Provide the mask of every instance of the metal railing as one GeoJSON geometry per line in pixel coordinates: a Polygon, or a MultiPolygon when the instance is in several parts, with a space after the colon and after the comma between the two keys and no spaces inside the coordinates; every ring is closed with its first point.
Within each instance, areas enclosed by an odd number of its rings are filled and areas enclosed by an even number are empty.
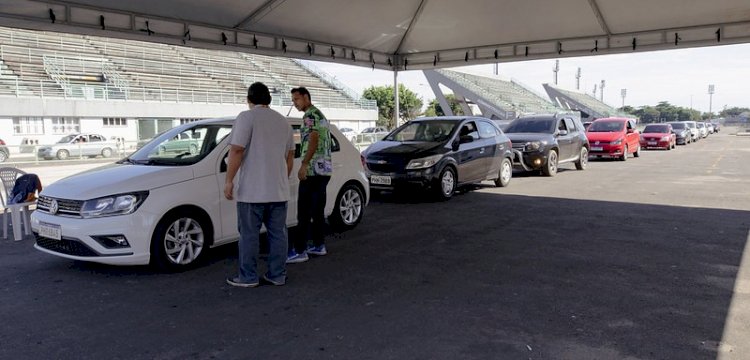
{"type": "Polygon", "coordinates": [[[324,71],[311,63],[295,59],[293,59],[294,62],[322,80],[330,86],[340,91],[353,100],[361,103],[365,106],[371,106],[377,109],[377,105],[376,101],[362,98],[358,93],[324,71]]]}

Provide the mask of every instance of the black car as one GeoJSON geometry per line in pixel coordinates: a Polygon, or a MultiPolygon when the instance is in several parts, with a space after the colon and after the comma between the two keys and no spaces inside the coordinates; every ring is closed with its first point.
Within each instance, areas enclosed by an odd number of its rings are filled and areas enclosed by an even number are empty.
{"type": "Polygon", "coordinates": [[[676,136],[676,144],[681,145],[686,145],[692,142],[692,134],[686,123],[682,122],[668,122],[672,127],[672,129],[676,136]]]}
{"type": "Polygon", "coordinates": [[[507,186],[512,176],[512,155],[510,139],[489,119],[477,117],[435,117],[417,119],[404,124],[389,134],[382,140],[371,145],[363,153],[368,178],[372,190],[395,190],[409,187],[430,189],[440,198],[447,199],[451,197],[458,186],[488,180],[494,180],[496,186],[507,186]]]}
{"type": "Polygon", "coordinates": [[[506,129],[505,133],[511,139],[514,153],[514,163],[516,167],[528,171],[540,171],[547,176],[554,176],[557,172],[559,164],[574,162],[577,169],[581,170],[586,169],[589,151],[589,144],[585,134],[584,127],[579,118],[572,114],[566,113],[562,114],[538,115],[521,117],[513,121],[506,129]]]}

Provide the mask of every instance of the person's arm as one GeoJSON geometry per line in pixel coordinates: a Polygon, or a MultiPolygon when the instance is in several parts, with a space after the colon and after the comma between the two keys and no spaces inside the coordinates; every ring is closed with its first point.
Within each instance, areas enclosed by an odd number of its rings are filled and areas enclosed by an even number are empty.
{"type": "Polygon", "coordinates": [[[301,166],[299,172],[298,176],[300,180],[305,180],[307,176],[307,170],[312,159],[314,155],[317,150],[319,138],[319,134],[317,130],[313,130],[309,135],[309,143],[308,148],[306,154],[304,154],[301,166]]]}
{"type": "Polygon", "coordinates": [[[225,183],[224,193],[225,197],[229,200],[233,200],[233,190],[234,186],[233,181],[241,165],[245,149],[243,147],[236,145],[231,145],[228,158],[227,171],[225,183]]]}
{"type": "Polygon", "coordinates": [[[293,167],[294,155],[294,150],[289,150],[291,151],[288,151],[286,162],[287,162],[287,175],[288,177],[291,176],[292,171],[293,167]]]}

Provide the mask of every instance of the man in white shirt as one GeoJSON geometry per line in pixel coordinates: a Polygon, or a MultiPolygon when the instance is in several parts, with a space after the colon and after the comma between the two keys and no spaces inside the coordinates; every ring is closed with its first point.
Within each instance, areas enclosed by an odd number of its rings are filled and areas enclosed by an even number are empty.
{"type": "Polygon", "coordinates": [[[286,224],[287,204],[290,199],[289,180],[293,164],[295,146],[293,139],[293,132],[285,117],[270,108],[271,96],[267,86],[257,81],[248,88],[248,102],[250,109],[239,114],[233,126],[224,193],[225,197],[230,200],[237,198],[238,223],[240,235],[239,246],[239,276],[227,278],[227,283],[233,286],[246,287],[256,287],[261,283],[256,269],[259,249],[259,237],[262,224],[266,226],[269,246],[268,271],[262,276],[263,280],[273,285],[284,285],[286,280],[286,259],[288,247],[288,236],[286,224]],[[237,190],[235,195],[234,179],[238,174],[237,190]]]}

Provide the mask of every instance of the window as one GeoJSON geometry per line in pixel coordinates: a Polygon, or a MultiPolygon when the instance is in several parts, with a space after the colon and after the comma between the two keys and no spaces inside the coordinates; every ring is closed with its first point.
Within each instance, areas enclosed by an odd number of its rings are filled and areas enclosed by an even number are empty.
{"type": "Polygon", "coordinates": [[[498,135],[498,134],[495,127],[488,123],[483,121],[479,121],[478,124],[479,129],[479,133],[482,138],[493,138],[498,135]]]}
{"type": "Polygon", "coordinates": [[[90,135],[89,138],[90,142],[102,142],[106,140],[101,136],[97,135],[90,135]]]}
{"type": "Polygon", "coordinates": [[[52,118],[52,133],[60,135],[61,134],[80,133],[80,118],[72,118],[58,117],[56,118],[52,118]]]}
{"type": "Polygon", "coordinates": [[[474,140],[478,140],[479,138],[479,133],[475,124],[473,121],[472,121],[465,123],[461,128],[460,132],[460,136],[471,136],[474,140]]]}
{"type": "Polygon", "coordinates": [[[203,119],[199,118],[179,118],[181,126],[183,124],[195,122],[203,119]]]}
{"type": "Polygon", "coordinates": [[[331,136],[331,150],[332,152],[336,152],[340,151],[340,145],[338,140],[332,135],[331,136]]]}
{"type": "Polygon", "coordinates": [[[569,132],[576,132],[577,130],[573,120],[568,118],[565,118],[564,120],[569,132]]]}
{"type": "Polygon", "coordinates": [[[14,135],[44,135],[43,119],[40,117],[19,117],[17,118],[13,118],[14,135]]]}
{"type": "Polygon", "coordinates": [[[567,131],[567,128],[564,120],[562,119],[560,119],[558,125],[558,130],[561,131],[567,131]]]}
{"type": "Polygon", "coordinates": [[[127,126],[127,119],[123,118],[104,118],[103,121],[103,125],[106,127],[122,127],[127,126]]]}

